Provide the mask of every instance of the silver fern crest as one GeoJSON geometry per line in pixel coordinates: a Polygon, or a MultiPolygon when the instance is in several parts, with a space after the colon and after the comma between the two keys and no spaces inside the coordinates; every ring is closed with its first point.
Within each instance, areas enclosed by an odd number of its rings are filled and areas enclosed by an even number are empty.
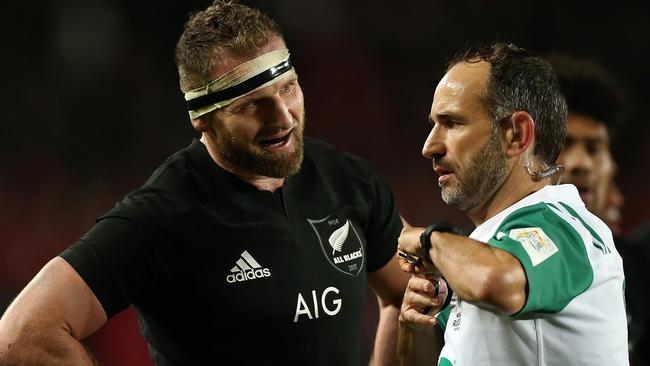
{"type": "Polygon", "coordinates": [[[347,238],[349,230],[349,220],[346,220],[346,223],[341,227],[334,231],[330,236],[328,240],[329,244],[333,249],[332,255],[334,255],[336,251],[340,252],[343,244],[347,238]]]}

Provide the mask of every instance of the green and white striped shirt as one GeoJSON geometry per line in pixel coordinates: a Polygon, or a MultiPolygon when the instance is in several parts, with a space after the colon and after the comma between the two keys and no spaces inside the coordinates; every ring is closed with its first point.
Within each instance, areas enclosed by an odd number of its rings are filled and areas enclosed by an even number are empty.
{"type": "Polygon", "coordinates": [[[626,314],[624,302],[624,277],[622,260],[614,245],[611,232],[605,224],[586,209],[573,185],[547,186],[526,197],[490,219],[475,229],[469,237],[509,252],[520,261],[527,275],[527,297],[525,305],[518,313],[511,316],[501,316],[454,297],[451,304],[439,318],[445,330],[445,343],[439,359],[438,366],[521,365],[582,365],[628,365],[626,314]]]}

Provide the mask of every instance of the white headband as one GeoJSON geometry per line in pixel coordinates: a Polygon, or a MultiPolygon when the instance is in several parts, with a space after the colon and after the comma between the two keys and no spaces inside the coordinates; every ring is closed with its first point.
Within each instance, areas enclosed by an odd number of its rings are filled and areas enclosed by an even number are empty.
{"type": "Polygon", "coordinates": [[[228,105],[240,98],[275,83],[281,75],[289,76],[295,74],[295,70],[292,66],[289,59],[289,52],[286,48],[269,52],[239,65],[202,87],[185,92],[184,96],[188,107],[190,118],[195,119],[205,114],[228,105]]]}

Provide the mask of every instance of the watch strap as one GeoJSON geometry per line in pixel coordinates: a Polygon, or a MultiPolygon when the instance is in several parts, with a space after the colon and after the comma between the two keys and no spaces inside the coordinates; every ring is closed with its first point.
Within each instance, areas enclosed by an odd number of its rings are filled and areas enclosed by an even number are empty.
{"type": "Polygon", "coordinates": [[[433,231],[444,232],[465,236],[465,234],[462,230],[448,222],[443,220],[444,221],[436,221],[429,225],[425,229],[420,236],[420,240],[422,251],[421,258],[430,262],[433,262],[430,256],[431,242],[430,237],[433,231]]]}

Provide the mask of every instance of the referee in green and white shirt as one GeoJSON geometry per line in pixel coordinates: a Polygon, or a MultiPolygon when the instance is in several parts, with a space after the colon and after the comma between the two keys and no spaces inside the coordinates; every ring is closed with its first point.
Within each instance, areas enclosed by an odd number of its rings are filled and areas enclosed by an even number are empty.
{"type": "Polygon", "coordinates": [[[454,60],[436,89],[429,117],[432,129],[423,147],[423,155],[432,160],[444,202],[466,212],[477,227],[468,238],[452,233],[450,226],[436,221],[427,228],[405,227],[399,240],[399,251],[410,255],[411,262],[401,259],[402,268],[412,274],[400,314],[399,355],[403,365],[628,365],[623,263],[613,243],[611,231],[601,220],[587,210],[574,185],[556,185],[564,168],[554,165],[566,134],[566,104],[552,68],[545,61],[514,45],[495,43],[485,47],[464,52],[454,60]],[[413,255],[421,259],[413,264],[413,255]]]}

